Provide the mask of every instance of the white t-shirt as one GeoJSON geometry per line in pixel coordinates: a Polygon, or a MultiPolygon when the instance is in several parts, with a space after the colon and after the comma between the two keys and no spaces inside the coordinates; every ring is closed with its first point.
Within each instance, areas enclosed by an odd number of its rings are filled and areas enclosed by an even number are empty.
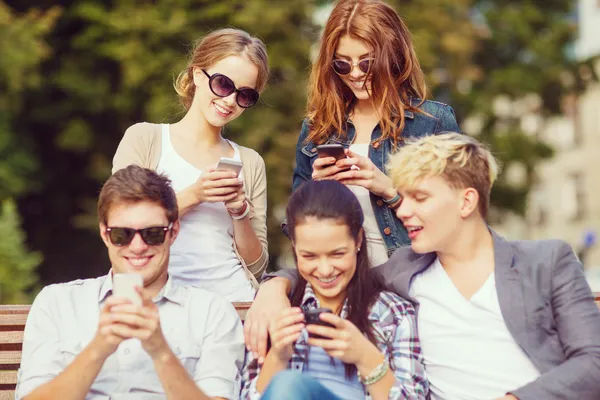
{"type": "MultiPolygon", "coordinates": [[[[233,224],[224,203],[203,203],[196,206],[185,214],[181,219],[181,230],[170,251],[169,272],[173,279],[180,284],[193,286],[216,292],[230,301],[251,301],[254,297],[254,290],[233,248],[233,224]]],[[[202,171],[182,158],[174,149],[170,136],[169,125],[162,124],[162,151],[157,170],[171,178],[174,191],[179,192],[197,181],[202,171]]],[[[239,149],[235,143],[229,141],[235,152],[234,160],[240,160],[239,149]]]]}
{"type": "Polygon", "coordinates": [[[410,290],[410,295],[420,303],[418,311],[418,330],[427,373],[431,385],[432,399],[455,400],[477,400],[496,399],[538,378],[540,374],[538,370],[513,338],[507,328],[501,312],[497,295],[494,272],[469,301],[460,293],[449,277],[438,258],[428,269],[414,278],[410,290]]]}
{"type": "MultiPolygon", "coordinates": [[[[355,195],[358,199],[364,214],[364,222],[363,227],[365,231],[366,240],[368,248],[369,258],[372,267],[380,265],[384,263],[388,260],[387,249],[381,235],[370,199],[370,193],[365,187],[350,185],[348,187],[355,195]]],[[[369,143],[362,144],[351,144],[349,149],[353,152],[364,157],[368,157],[369,143]]]]}

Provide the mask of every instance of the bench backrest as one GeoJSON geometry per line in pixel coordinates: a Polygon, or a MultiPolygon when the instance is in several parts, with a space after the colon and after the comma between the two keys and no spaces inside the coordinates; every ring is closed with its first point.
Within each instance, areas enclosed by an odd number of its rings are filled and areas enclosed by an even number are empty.
{"type": "MultiPolygon", "coordinates": [[[[20,363],[23,338],[23,333],[30,305],[0,305],[0,400],[14,399],[14,392],[16,384],[16,376],[20,363]]],[[[243,321],[249,308],[252,303],[233,303],[240,316],[243,321]]],[[[600,292],[594,294],[596,303],[600,308],[600,292]]]]}

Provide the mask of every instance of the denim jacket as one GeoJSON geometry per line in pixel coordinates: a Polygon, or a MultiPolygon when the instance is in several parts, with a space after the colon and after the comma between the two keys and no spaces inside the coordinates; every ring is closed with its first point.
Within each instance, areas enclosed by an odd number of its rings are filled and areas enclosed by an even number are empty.
{"type": "MultiPolygon", "coordinates": [[[[401,136],[405,138],[420,137],[430,134],[437,134],[445,131],[460,132],[453,109],[445,104],[433,101],[425,101],[419,108],[433,117],[405,110],[405,126],[401,136]]],[[[376,219],[389,256],[398,248],[410,244],[407,232],[403,225],[390,208],[384,203],[380,197],[371,193],[370,198],[376,219]]],[[[292,190],[298,188],[301,183],[311,179],[313,169],[312,165],[317,157],[316,143],[310,142],[306,144],[305,140],[309,133],[308,121],[304,120],[296,149],[296,165],[294,170],[292,190]]],[[[394,151],[391,139],[387,139],[373,146],[373,142],[380,138],[382,133],[379,125],[374,128],[371,137],[371,143],[368,154],[371,160],[380,170],[384,171],[390,154],[394,151]]],[[[354,140],[356,131],[350,119],[347,120],[347,131],[331,136],[326,143],[340,143],[347,149],[354,140]]],[[[413,99],[414,104],[419,102],[413,99]]],[[[400,146],[404,143],[400,142],[400,146]]]]}

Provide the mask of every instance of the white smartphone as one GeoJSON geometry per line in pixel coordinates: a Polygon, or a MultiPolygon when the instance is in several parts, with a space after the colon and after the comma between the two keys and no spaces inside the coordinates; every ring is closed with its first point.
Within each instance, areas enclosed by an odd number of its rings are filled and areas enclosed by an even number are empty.
{"type": "Polygon", "coordinates": [[[113,293],[115,296],[122,297],[130,301],[136,305],[142,305],[142,300],[140,294],[134,289],[137,287],[143,287],[143,279],[140,274],[132,273],[124,273],[120,274],[113,274],[113,293]]]}
{"type": "Polygon", "coordinates": [[[235,172],[239,176],[240,173],[242,169],[242,165],[241,161],[239,161],[229,158],[221,157],[217,165],[216,170],[231,170],[235,172]]]}

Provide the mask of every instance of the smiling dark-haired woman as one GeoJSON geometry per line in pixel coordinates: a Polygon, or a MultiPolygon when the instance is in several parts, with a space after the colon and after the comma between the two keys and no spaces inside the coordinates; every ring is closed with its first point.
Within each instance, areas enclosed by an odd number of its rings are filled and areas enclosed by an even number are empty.
{"type": "MultiPolygon", "coordinates": [[[[268,262],[266,227],[266,175],[264,161],[258,153],[224,138],[222,134],[223,127],[257,102],[261,91],[265,88],[269,75],[267,53],[263,42],[243,31],[235,29],[220,29],[210,33],[198,41],[191,54],[187,67],[176,80],[175,88],[187,112],[179,122],[172,124],[138,123],[127,129],[113,159],[113,172],[132,164],[156,170],[170,177],[176,190],[182,229],[177,240],[171,248],[169,273],[175,281],[217,292],[232,302],[252,300],[257,283],[268,262]],[[244,165],[236,172],[236,166],[244,165]]],[[[143,262],[132,256],[130,262],[143,269],[143,262]]]]}
{"type": "Polygon", "coordinates": [[[409,302],[394,294],[383,290],[375,279],[369,264],[368,249],[365,245],[363,224],[364,218],[360,203],[350,190],[342,184],[334,181],[308,182],[297,188],[288,204],[286,214],[289,232],[300,280],[290,302],[292,306],[284,309],[274,317],[269,327],[270,348],[262,365],[252,352],[247,351],[242,384],[242,400],[287,400],[367,400],[424,400],[428,396],[429,386],[425,374],[420,344],[417,333],[415,310],[409,302]],[[322,307],[331,311],[315,315],[322,307]]]}

